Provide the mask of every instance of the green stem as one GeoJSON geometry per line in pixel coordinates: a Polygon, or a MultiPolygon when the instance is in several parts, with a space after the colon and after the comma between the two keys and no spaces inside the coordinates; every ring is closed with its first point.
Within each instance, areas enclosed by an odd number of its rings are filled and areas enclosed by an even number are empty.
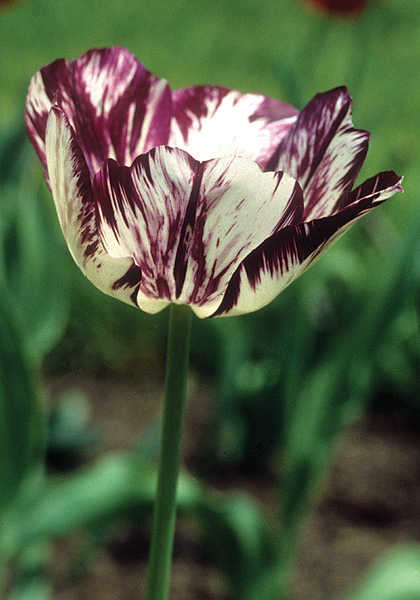
{"type": "Polygon", "coordinates": [[[190,327],[192,311],[186,306],[172,304],[170,308],[170,314],[167,355],[164,405],[157,488],[154,511],[151,546],[149,560],[146,600],[167,600],[169,587],[176,514],[176,494],[180,460],[180,456],[189,356],[189,347],[190,327]]]}

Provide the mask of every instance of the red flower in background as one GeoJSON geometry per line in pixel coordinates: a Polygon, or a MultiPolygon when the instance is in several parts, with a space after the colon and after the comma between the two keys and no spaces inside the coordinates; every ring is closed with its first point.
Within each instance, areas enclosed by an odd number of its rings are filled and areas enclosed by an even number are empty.
{"type": "Polygon", "coordinates": [[[360,13],[365,7],[367,3],[367,0],[305,0],[306,3],[317,9],[322,11],[340,15],[354,16],[360,13]]]}

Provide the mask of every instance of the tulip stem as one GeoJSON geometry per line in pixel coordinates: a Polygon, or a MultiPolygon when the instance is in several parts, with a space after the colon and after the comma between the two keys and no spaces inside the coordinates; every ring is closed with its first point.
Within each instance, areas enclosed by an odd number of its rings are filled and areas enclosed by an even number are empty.
{"type": "Polygon", "coordinates": [[[158,472],[158,479],[154,510],[151,545],[149,558],[146,600],[167,600],[169,588],[176,515],[176,497],[178,476],[180,463],[181,445],[189,359],[189,347],[190,329],[192,310],[187,306],[171,304],[170,313],[166,365],[165,389],[158,472]]]}

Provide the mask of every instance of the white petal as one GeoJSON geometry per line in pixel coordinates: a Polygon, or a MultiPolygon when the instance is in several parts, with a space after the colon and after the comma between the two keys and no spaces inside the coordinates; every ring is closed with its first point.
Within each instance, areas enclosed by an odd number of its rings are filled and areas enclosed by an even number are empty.
{"type": "Polygon", "coordinates": [[[94,205],[88,168],[68,121],[60,109],[54,108],[50,113],[46,130],[46,159],[51,188],[61,226],[67,243],[75,261],[88,278],[100,289],[106,293],[114,296],[127,303],[133,303],[132,295],[139,283],[134,280],[140,276],[130,257],[112,258],[105,252],[96,227],[96,210],[94,205]]]}
{"type": "Polygon", "coordinates": [[[173,114],[169,144],[187,151],[196,159],[201,161],[231,155],[242,156],[253,159],[262,169],[296,119],[298,111],[293,107],[278,100],[258,94],[242,94],[237,91],[215,86],[197,86],[173,92],[173,114]]]}

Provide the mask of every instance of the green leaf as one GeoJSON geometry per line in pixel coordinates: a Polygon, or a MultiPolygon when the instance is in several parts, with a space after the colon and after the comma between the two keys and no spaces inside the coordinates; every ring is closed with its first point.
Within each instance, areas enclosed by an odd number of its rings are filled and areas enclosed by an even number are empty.
{"type": "MultiPolygon", "coordinates": [[[[156,473],[147,465],[130,453],[108,453],[96,463],[60,480],[50,483],[34,502],[21,506],[20,517],[17,521],[15,535],[16,540],[15,545],[22,548],[37,541],[57,538],[76,531],[101,528],[117,520],[134,520],[137,524],[150,516],[153,508],[156,483],[156,473]]],[[[196,508],[201,492],[195,481],[182,473],[179,480],[177,499],[179,510],[190,512],[196,508]]]]}
{"type": "Polygon", "coordinates": [[[21,556],[18,557],[17,564],[17,571],[15,579],[11,584],[11,590],[8,600],[48,600],[52,598],[52,584],[48,576],[49,550],[47,546],[41,543],[25,549],[21,556]]]}
{"type": "Polygon", "coordinates": [[[228,581],[231,591],[231,597],[238,600],[243,597],[244,591],[254,584],[256,580],[269,562],[270,558],[273,554],[273,545],[264,516],[257,505],[250,497],[242,493],[237,493],[227,498],[212,495],[200,503],[199,510],[199,516],[205,539],[213,558],[214,563],[218,566],[228,581]]]}
{"type": "Polygon", "coordinates": [[[19,131],[0,148],[0,167],[3,171],[0,210],[0,276],[5,280],[17,306],[21,312],[26,335],[25,340],[29,349],[39,361],[54,345],[62,335],[68,318],[69,304],[66,281],[65,245],[59,229],[55,211],[51,198],[46,196],[46,186],[42,178],[38,163],[27,141],[21,140],[21,132],[19,131]]]}
{"type": "Polygon", "coordinates": [[[409,546],[396,549],[372,569],[361,585],[344,597],[343,600],[418,600],[420,597],[420,546],[407,547],[409,546]]]}
{"type": "Polygon", "coordinates": [[[55,345],[62,335],[68,318],[69,304],[65,280],[66,265],[62,241],[58,236],[56,216],[44,195],[37,191],[33,181],[23,181],[16,191],[16,197],[14,207],[14,229],[16,250],[13,259],[9,275],[10,288],[22,314],[27,334],[26,338],[28,346],[34,356],[41,358],[55,345]]]}
{"type": "Polygon", "coordinates": [[[41,466],[45,440],[45,422],[34,374],[24,350],[23,336],[15,309],[8,290],[0,280],[0,512],[8,505],[18,491],[25,476],[36,466],[41,466]]]}

